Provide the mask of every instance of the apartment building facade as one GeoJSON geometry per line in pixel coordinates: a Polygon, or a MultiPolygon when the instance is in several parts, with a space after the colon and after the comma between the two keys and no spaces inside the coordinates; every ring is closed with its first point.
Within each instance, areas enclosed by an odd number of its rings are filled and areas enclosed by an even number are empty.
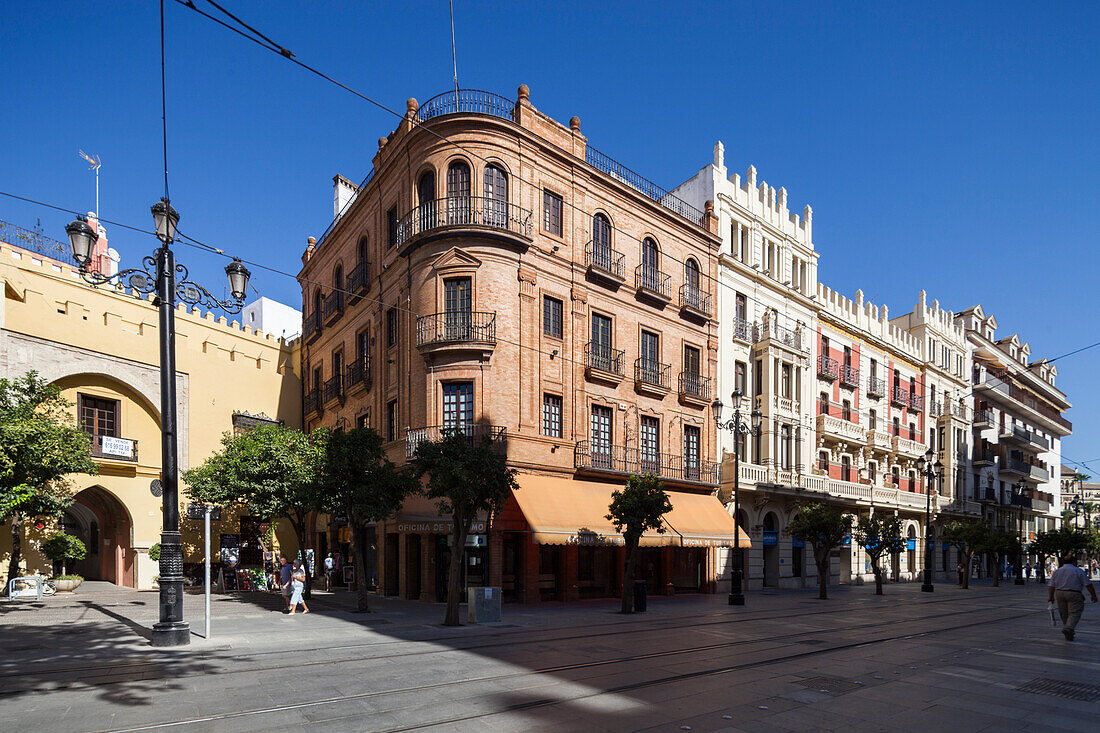
{"type": "MultiPolygon", "coordinates": [[[[307,428],[372,426],[383,435],[389,456],[400,464],[413,458],[417,444],[456,429],[474,439],[489,438],[518,472],[520,488],[496,516],[478,518],[465,551],[466,585],[501,585],[506,598],[523,602],[615,595],[621,586],[621,539],[605,518],[611,494],[631,473],[654,473],[664,480],[675,508],[666,519],[668,533],[644,537],[641,574],[654,590],[714,590],[720,569],[716,547],[731,544],[734,524],[716,496],[719,480],[710,408],[718,360],[716,309],[718,225],[710,205],[692,207],[589,146],[576,117],[564,126],[536,110],[524,85],[513,100],[485,92],[451,91],[420,104],[410,98],[403,122],[380,142],[371,173],[359,187],[337,176],[334,223],[319,242],[309,239],[302,267],[304,410],[307,428]]],[[[385,594],[433,601],[443,597],[449,522],[431,502],[412,498],[394,518],[376,526],[378,588],[385,594]]]]}

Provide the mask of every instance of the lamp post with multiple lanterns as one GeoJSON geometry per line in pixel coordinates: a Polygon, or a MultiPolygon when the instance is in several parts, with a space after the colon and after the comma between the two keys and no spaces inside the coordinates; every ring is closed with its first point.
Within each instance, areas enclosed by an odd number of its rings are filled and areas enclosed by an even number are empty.
{"type": "Polygon", "coordinates": [[[91,268],[93,247],[99,234],[84,218],[78,218],[66,227],[73,255],[83,279],[93,285],[107,285],[155,295],[154,302],[159,308],[159,349],[161,400],[161,470],[163,519],[159,565],[159,622],[153,626],[152,645],[165,647],[187,645],[190,640],[190,627],[183,618],[183,597],[182,550],[179,528],[174,315],[177,301],[210,309],[219,308],[229,313],[241,312],[251,272],[236,257],[225,269],[229,281],[232,300],[219,300],[201,286],[188,280],[187,268],[175,262],[171,246],[175,238],[179,215],[165,197],[151,207],[160,244],[153,256],[143,257],[143,268],[129,269],[108,275],[91,268]]]}
{"type": "Polygon", "coordinates": [[[926,497],[925,550],[924,576],[921,588],[921,592],[934,592],[934,587],[932,579],[933,567],[933,549],[931,536],[931,495],[934,481],[938,479],[942,487],[943,465],[938,459],[933,462],[936,457],[934,452],[930,447],[924,455],[917,460],[918,471],[926,478],[926,497]]]}
{"type": "Polygon", "coordinates": [[[732,394],[734,406],[734,414],[732,419],[723,422],[722,417],[723,404],[717,397],[711,406],[715,422],[719,429],[731,432],[734,436],[734,485],[733,489],[734,507],[734,558],[731,571],[731,587],[728,601],[728,605],[744,605],[745,599],[743,592],[743,551],[740,544],[739,505],[739,471],[740,445],[744,435],[759,436],[762,415],[759,409],[754,409],[751,414],[751,425],[744,421],[740,409],[742,394],[740,390],[735,390],[732,394]]]}

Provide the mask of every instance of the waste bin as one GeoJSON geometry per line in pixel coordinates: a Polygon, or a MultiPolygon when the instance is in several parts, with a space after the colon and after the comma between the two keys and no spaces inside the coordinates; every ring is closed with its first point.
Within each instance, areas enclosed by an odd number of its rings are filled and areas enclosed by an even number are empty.
{"type": "Polygon", "coordinates": [[[635,612],[645,612],[647,609],[647,589],[645,580],[634,580],[634,594],[633,603],[635,612]]]}
{"type": "Polygon", "coordinates": [[[501,622],[501,587],[469,587],[467,591],[467,623],[476,623],[501,622]]]}

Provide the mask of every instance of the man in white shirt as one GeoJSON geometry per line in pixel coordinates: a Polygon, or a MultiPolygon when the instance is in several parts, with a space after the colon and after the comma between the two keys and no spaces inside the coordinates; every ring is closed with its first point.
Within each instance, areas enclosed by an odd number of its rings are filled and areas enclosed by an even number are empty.
{"type": "Polygon", "coordinates": [[[1050,577],[1048,584],[1048,603],[1057,602],[1059,614],[1063,622],[1062,632],[1067,641],[1073,641],[1075,633],[1075,628],[1082,615],[1084,606],[1084,589],[1088,588],[1093,604],[1098,601],[1097,595],[1092,583],[1085,572],[1077,566],[1077,558],[1073,554],[1063,558],[1063,563],[1050,577]]]}

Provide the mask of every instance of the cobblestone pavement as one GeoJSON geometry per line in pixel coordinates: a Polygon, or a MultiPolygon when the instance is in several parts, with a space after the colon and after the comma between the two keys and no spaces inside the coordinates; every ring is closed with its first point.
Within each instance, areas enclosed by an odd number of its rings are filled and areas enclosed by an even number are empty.
{"type": "MultiPolygon", "coordinates": [[[[622,617],[612,601],[505,607],[503,624],[441,628],[443,606],[373,598],[374,613],[353,614],[350,594],[317,593],[307,616],[284,617],[278,596],[257,593],[215,597],[212,637],[180,650],[153,650],[146,641],[157,610],[156,595],[88,583],[75,593],[34,603],[0,602],[0,729],[16,731],[186,730],[190,731],[579,730],[769,730],[968,731],[991,730],[1096,730],[1100,706],[1100,606],[1089,603],[1073,644],[1051,627],[1042,586],[937,586],[934,594],[920,593],[918,584],[889,585],[884,597],[874,597],[872,586],[830,588],[831,600],[819,602],[814,591],[750,592],[746,607],[730,608],[721,595],[650,598],[649,613],[622,617]]],[[[202,596],[188,596],[186,610],[193,629],[202,633],[202,596]]]]}

